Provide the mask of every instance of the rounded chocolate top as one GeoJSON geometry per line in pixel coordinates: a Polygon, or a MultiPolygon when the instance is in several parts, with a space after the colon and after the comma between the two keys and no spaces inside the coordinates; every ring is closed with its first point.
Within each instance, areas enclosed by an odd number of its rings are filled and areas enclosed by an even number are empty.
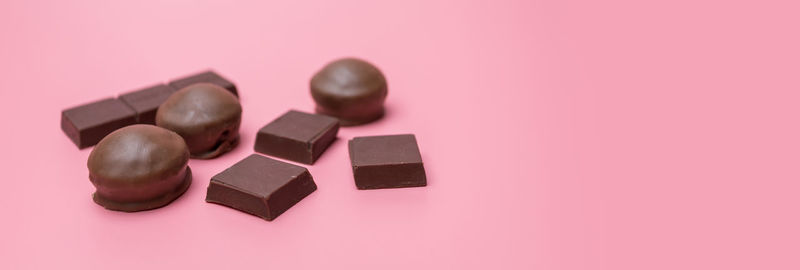
{"type": "Polygon", "coordinates": [[[200,83],[191,85],[179,90],[173,94],[159,107],[156,117],[156,125],[176,132],[185,140],[192,157],[204,159],[216,157],[234,148],[238,142],[239,134],[238,132],[241,120],[242,109],[237,97],[217,85],[206,83],[200,83]]]}
{"type": "Polygon", "coordinates": [[[341,125],[359,125],[373,121],[381,117],[384,111],[383,104],[388,92],[387,82],[380,70],[373,65],[363,60],[352,58],[346,58],[331,62],[313,76],[310,82],[311,94],[317,105],[316,112],[339,118],[341,125]]]}
{"type": "Polygon", "coordinates": [[[182,194],[188,187],[191,181],[191,177],[187,167],[189,156],[188,148],[181,137],[177,134],[165,129],[150,125],[133,125],[116,130],[102,139],[90,153],[87,164],[89,171],[89,177],[96,189],[94,196],[95,202],[111,210],[128,211],[138,211],[156,208],[167,204],[182,194]]]}

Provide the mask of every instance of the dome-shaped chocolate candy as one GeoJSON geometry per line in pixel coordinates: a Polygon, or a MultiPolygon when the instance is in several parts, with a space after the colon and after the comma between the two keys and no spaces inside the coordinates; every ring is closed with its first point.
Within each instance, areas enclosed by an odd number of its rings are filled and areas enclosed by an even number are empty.
{"type": "Polygon", "coordinates": [[[328,115],[338,118],[342,126],[348,126],[364,124],[380,118],[384,112],[383,104],[388,92],[387,82],[380,70],[373,65],[363,60],[352,58],[345,58],[330,63],[314,75],[310,82],[311,94],[317,105],[316,109],[317,113],[328,115]]]}
{"type": "Polygon", "coordinates": [[[192,158],[207,159],[216,157],[234,148],[238,143],[242,109],[237,97],[217,85],[206,83],[198,83],[183,88],[174,93],[159,107],[156,117],[156,125],[174,131],[184,138],[189,149],[192,158]]]}
{"type": "Polygon", "coordinates": [[[96,188],[93,198],[96,203],[108,209],[113,210],[131,212],[157,208],[168,204],[184,193],[191,183],[191,172],[188,166],[189,152],[184,140],[177,134],[168,130],[151,125],[133,125],[116,130],[102,139],[91,152],[88,159],[89,178],[96,188]]]}

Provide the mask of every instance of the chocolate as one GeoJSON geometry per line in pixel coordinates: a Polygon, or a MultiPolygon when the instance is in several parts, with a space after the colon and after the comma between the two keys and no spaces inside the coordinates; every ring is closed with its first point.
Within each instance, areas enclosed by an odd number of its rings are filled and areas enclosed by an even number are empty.
{"type": "Polygon", "coordinates": [[[363,60],[352,58],[346,58],[329,63],[312,77],[310,84],[310,88],[312,96],[317,105],[315,109],[317,113],[329,115],[338,118],[343,126],[348,126],[364,124],[379,119],[384,113],[383,104],[388,92],[387,82],[380,70],[373,65],[363,60]]]}
{"type": "Polygon", "coordinates": [[[223,88],[227,90],[234,95],[238,97],[238,92],[235,84],[219,75],[213,71],[210,70],[199,73],[191,75],[171,81],[169,85],[175,89],[181,89],[196,83],[209,83],[214,84],[223,88]]]}
{"type": "Polygon", "coordinates": [[[96,188],[93,198],[96,203],[110,210],[130,212],[154,209],[168,204],[184,193],[191,183],[191,171],[188,166],[189,153],[186,145],[181,137],[177,134],[168,130],[151,125],[141,125],[137,124],[119,129],[113,132],[101,140],[89,155],[88,161],[89,177],[92,183],[96,188]]]}
{"type": "Polygon", "coordinates": [[[339,128],[339,124],[337,119],[328,116],[305,113],[293,110],[286,113],[264,126],[258,131],[254,148],[257,152],[293,161],[309,164],[313,164],[335,139],[339,128]]]}
{"type": "Polygon", "coordinates": [[[110,133],[122,127],[136,123],[136,112],[119,100],[112,98],[107,98],[95,102],[70,108],[62,111],[61,120],[61,128],[68,137],[81,149],[97,144],[101,139],[110,133]]]}
{"type": "Polygon", "coordinates": [[[253,154],[213,177],[207,191],[206,202],[224,205],[262,218],[271,221],[317,189],[316,185],[310,173],[305,168],[258,155],[253,154]]]}
{"type": "Polygon", "coordinates": [[[355,182],[358,189],[370,189],[393,188],[426,186],[426,176],[415,136],[410,134],[397,135],[362,137],[356,137],[349,141],[349,151],[355,182]]]}
{"type": "Polygon", "coordinates": [[[81,149],[94,145],[106,135],[119,128],[136,123],[145,124],[155,124],[155,118],[157,114],[157,109],[175,90],[200,82],[211,83],[226,89],[237,96],[236,85],[212,71],[207,71],[172,81],[169,85],[160,84],[120,95],[118,99],[110,98],[72,108],[62,111],[61,128],[72,141],[81,149]]]}
{"type": "Polygon", "coordinates": [[[238,144],[242,109],[236,97],[232,94],[219,86],[208,83],[197,83],[179,90],[170,96],[158,109],[156,119],[156,124],[179,134],[185,141],[193,158],[206,159],[213,158],[231,150],[238,144]]]}
{"type": "Polygon", "coordinates": [[[174,88],[164,84],[159,84],[139,90],[123,94],[119,96],[119,99],[125,103],[137,113],[137,123],[155,125],[155,120],[157,109],[170,95],[176,91],[174,88]]]}

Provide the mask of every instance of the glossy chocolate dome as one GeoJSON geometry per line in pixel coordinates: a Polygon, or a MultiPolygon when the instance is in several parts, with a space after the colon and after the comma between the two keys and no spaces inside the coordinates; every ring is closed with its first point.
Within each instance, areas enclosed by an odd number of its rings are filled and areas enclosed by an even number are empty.
{"type": "Polygon", "coordinates": [[[116,130],[102,139],[95,147],[90,154],[88,160],[89,177],[96,189],[93,197],[95,202],[110,210],[131,212],[151,209],[160,207],[170,203],[186,191],[191,182],[191,172],[188,166],[189,152],[184,140],[177,134],[171,131],[151,125],[133,125],[116,130]]]}
{"type": "Polygon", "coordinates": [[[238,143],[242,109],[237,97],[217,85],[206,83],[199,83],[182,88],[173,94],[159,107],[156,117],[156,125],[174,131],[184,138],[189,149],[192,158],[208,159],[216,157],[234,148],[238,143]]]}
{"type": "Polygon", "coordinates": [[[388,92],[387,82],[380,70],[373,65],[363,60],[352,58],[344,58],[328,64],[313,76],[310,82],[311,94],[317,105],[316,109],[317,113],[333,116],[339,119],[341,125],[348,126],[364,124],[379,119],[384,113],[383,104],[388,92]]]}

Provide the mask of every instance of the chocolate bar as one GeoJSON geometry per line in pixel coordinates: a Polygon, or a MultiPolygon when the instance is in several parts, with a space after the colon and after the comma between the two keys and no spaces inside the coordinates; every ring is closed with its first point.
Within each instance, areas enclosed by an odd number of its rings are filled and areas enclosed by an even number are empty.
{"type": "Polygon", "coordinates": [[[374,189],[427,186],[426,176],[415,136],[410,134],[397,135],[362,137],[356,137],[349,141],[349,151],[355,182],[358,189],[374,189]]]}
{"type": "Polygon", "coordinates": [[[317,189],[316,185],[311,175],[306,168],[279,161],[256,154],[253,154],[213,177],[207,190],[206,202],[224,205],[259,217],[269,221],[273,220],[294,205],[317,189]]]}
{"type": "Polygon", "coordinates": [[[209,70],[170,81],[169,85],[177,90],[179,90],[190,85],[197,83],[209,83],[214,84],[226,89],[233,94],[238,97],[238,93],[235,84],[219,75],[213,71],[209,70]]]}
{"type": "Polygon", "coordinates": [[[291,110],[264,126],[258,131],[254,148],[257,152],[293,161],[309,164],[313,164],[335,139],[338,132],[339,126],[338,120],[332,117],[291,110]]]}
{"type": "Polygon", "coordinates": [[[81,149],[97,144],[105,136],[117,129],[136,123],[136,112],[120,100],[113,98],[107,98],[105,99],[71,108],[62,111],[61,120],[61,128],[70,139],[81,149]]]}
{"type": "Polygon", "coordinates": [[[158,107],[173,93],[182,88],[197,83],[208,83],[217,85],[236,95],[237,91],[235,85],[212,71],[208,71],[175,80],[168,85],[159,84],[135,91],[122,94],[116,99],[110,98],[75,107],[62,111],[61,122],[61,128],[70,139],[81,149],[94,145],[107,135],[118,128],[137,123],[154,125],[158,107]]]}
{"type": "Polygon", "coordinates": [[[135,111],[137,115],[137,123],[155,125],[155,118],[158,107],[173,93],[175,92],[175,89],[165,84],[159,84],[139,90],[123,94],[119,96],[119,99],[125,103],[135,111]]]}

